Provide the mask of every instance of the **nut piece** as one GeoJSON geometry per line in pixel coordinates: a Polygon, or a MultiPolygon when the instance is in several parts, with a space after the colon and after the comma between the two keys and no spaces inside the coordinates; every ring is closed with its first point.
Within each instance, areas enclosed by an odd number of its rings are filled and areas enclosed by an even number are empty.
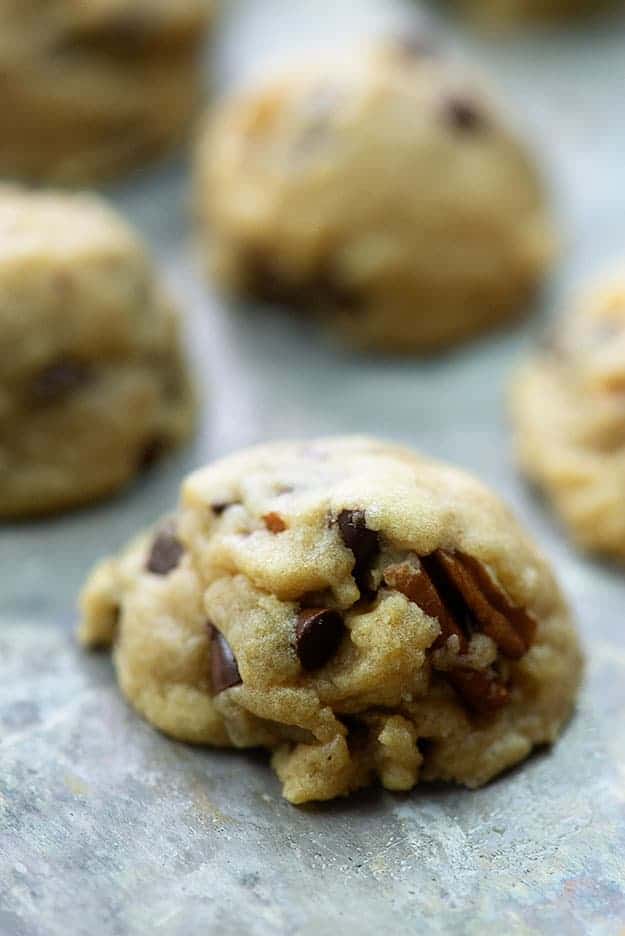
{"type": "Polygon", "coordinates": [[[405,595],[408,599],[416,604],[429,616],[438,620],[441,631],[433,646],[437,648],[445,645],[449,637],[454,635],[458,637],[460,652],[465,652],[467,648],[467,642],[464,634],[446,607],[419,557],[413,554],[404,562],[386,567],[384,574],[384,580],[387,585],[405,595]]]}
{"type": "Polygon", "coordinates": [[[469,708],[481,714],[495,712],[507,704],[509,700],[509,691],[491,668],[483,671],[458,667],[446,673],[447,679],[469,708]]]}
{"type": "MultiPolygon", "coordinates": [[[[492,577],[484,564],[475,558],[457,551],[439,549],[423,559],[411,554],[404,562],[388,566],[384,571],[384,583],[403,594],[430,616],[438,620],[441,632],[433,647],[443,647],[451,635],[458,637],[459,661],[468,648],[468,642],[473,632],[480,631],[491,638],[502,655],[511,659],[520,659],[527,651],[535,638],[536,622],[530,613],[511,604],[507,596],[492,577]]],[[[510,693],[492,668],[483,671],[460,665],[444,673],[447,679],[469,708],[480,713],[494,712],[508,702],[510,693]]]]}
{"type": "Polygon", "coordinates": [[[287,526],[281,515],[275,512],[270,512],[262,517],[266,527],[271,533],[276,534],[280,533],[286,530],[287,526]]]}
{"type": "Polygon", "coordinates": [[[440,567],[448,579],[450,584],[455,587],[464,600],[475,621],[476,629],[482,631],[493,640],[502,654],[512,659],[519,659],[527,652],[534,638],[536,622],[527,612],[512,605],[505,594],[493,580],[483,564],[477,560],[461,553],[438,549],[435,554],[440,567]]]}

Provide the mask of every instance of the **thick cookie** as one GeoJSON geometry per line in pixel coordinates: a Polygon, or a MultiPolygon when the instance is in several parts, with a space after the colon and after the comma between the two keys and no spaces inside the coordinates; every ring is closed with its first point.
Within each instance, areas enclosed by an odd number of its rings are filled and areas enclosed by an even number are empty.
{"type": "Polygon", "coordinates": [[[138,238],[115,213],[96,197],[32,193],[17,188],[0,188],[0,516],[34,515],[88,502],[119,488],[159,452],[185,439],[192,425],[192,393],[178,342],[178,319],[161,289],[138,238]]]}
{"type": "Polygon", "coordinates": [[[110,175],[146,160],[181,139],[198,104],[199,80],[198,51],[214,0],[48,0],[43,4],[34,0],[0,0],[0,100],[0,174],[72,183],[110,175]]]}
{"type": "Polygon", "coordinates": [[[192,474],[183,486],[179,513],[94,572],[82,594],[81,641],[89,646],[112,645],[121,689],[145,717],[171,736],[198,743],[269,748],[286,797],[295,803],[338,796],[379,779],[388,789],[407,790],[422,779],[443,778],[476,787],[527,756],[534,745],[554,741],[572,708],[580,676],[580,651],[570,616],[551,571],[502,504],[476,481],[456,470],[422,458],[405,449],[369,439],[349,438],[265,446],[245,451],[192,474]]]}
{"type": "Polygon", "coordinates": [[[625,505],[622,500],[625,487],[625,276],[621,273],[591,288],[578,302],[572,314],[562,319],[537,353],[524,367],[514,382],[512,400],[518,455],[523,470],[547,495],[574,539],[580,546],[625,560],[625,505]]]}
{"type": "Polygon", "coordinates": [[[616,5],[614,0],[452,0],[452,4],[459,7],[473,18],[490,26],[507,26],[526,21],[545,21],[571,18],[592,14],[616,5]]]}
{"type": "Polygon", "coordinates": [[[407,39],[339,63],[317,62],[227,103],[205,132],[198,149],[196,199],[205,228],[210,259],[218,278],[229,289],[262,300],[283,303],[322,313],[330,327],[358,346],[406,353],[450,344],[526,310],[527,301],[545,273],[554,252],[554,235],[536,170],[519,140],[506,129],[495,106],[471,76],[432,55],[420,40],[407,39]]]}

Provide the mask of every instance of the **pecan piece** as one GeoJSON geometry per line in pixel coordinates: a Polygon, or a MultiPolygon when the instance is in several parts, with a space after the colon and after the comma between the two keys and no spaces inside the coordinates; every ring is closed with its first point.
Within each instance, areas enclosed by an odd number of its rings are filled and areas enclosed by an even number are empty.
{"type": "Polygon", "coordinates": [[[427,615],[436,619],[440,626],[440,633],[433,646],[437,648],[445,645],[449,637],[453,635],[458,637],[460,652],[465,652],[467,648],[467,641],[461,629],[443,602],[432,580],[425,569],[423,562],[416,555],[412,555],[404,562],[388,566],[384,571],[384,580],[387,585],[403,594],[410,601],[418,605],[427,615]]]}
{"type": "Polygon", "coordinates": [[[274,534],[281,533],[287,529],[287,525],[281,515],[276,512],[270,512],[262,517],[264,523],[268,531],[274,534]]]}
{"type": "Polygon", "coordinates": [[[452,635],[458,638],[458,666],[444,671],[444,676],[469,709],[482,714],[495,712],[509,702],[509,692],[504,682],[493,669],[477,670],[467,666],[461,655],[467,653],[469,638],[477,630],[492,638],[502,656],[517,660],[527,652],[534,639],[537,625],[533,616],[523,608],[515,607],[481,561],[458,551],[438,549],[422,558],[412,555],[402,562],[388,566],[384,571],[384,583],[405,595],[428,615],[438,620],[441,632],[432,648],[442,647],[452,635]]]}
{"type": "Polygon", "coordinates": [[[451,584],[460,593],[477,624],[477,628],[493,640],[502,654],[512,659],[520,659],[527,651],[534,637],[536,624],[533,618],[524,610],[514,607],[503,592],[490,576],[486,568],[480,561],[461,553],[440,549],[435,554],[438,563],[451,584]]]}
{"type": "Polygon", "coordinates": [[[506,687],[491,668],[484,670],[477,670],[458,667],[446,673],[447,680],[469,708],[480,714],[493,713],[507,704],[509,700],[509,693],[506,687]]]}

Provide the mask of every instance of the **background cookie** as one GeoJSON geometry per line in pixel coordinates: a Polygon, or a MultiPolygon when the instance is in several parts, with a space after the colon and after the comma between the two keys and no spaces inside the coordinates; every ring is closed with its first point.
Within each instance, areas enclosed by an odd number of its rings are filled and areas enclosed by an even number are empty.
{"type": "Polygon", "coordinates": [[[178,322],[137,237],[113,211],[95,197],[34,193],[7,187],[0,189],[0,516],[33,515],[91,501],[121,486],[145,464],[188,435],[192,420],[192,395],[178,341],[178,322]]]}
{"type": "Polygon", "coordinates": [[[268,746],[286,797],[296,803],[339,796],[379,778],[388,789],[409,790],[420,778],[453,780],[475,787],[528,755],[533,745],[553,741],[571,710],[580,674],[580,653],[567,608],[549,568],[498,500],[469,476],[398,447],[362,438],[337,438],[299,444],[275,444],[248,450],[194,473],[183,485],[180,511],[151,534],[97,568],[83,592],[80,638],[87,645],[115,644],[115,661],[121,688],[136,707],[159,728],[182,740],[240,747],[268,746]]]}
{"type": "Polygon", "coordinates": [[[522,370],[514,382],[512,400],[518,454],[522,470],[545,492],[576,542],[581,546],[625,560],[625,508],[622,495],[625,485],[625,275],[621,273],[605,279],[579,298],[572,313],[562,318],[533,358],[522,370]]]}
{"type": "Polygon", "coordinates": [[[199,80],[198,50],[213,8],[213,0],[136,0],[87,0],[81,3],[59,0],[43,4],[27,0],[0,0],[0,99],[0,174],[40,178],[61,182],[77,182],[110,175],[145,160],[182,138],[198,102],[199,80]]]}
{"type": "Polygon", "coordinates": [[[616,5],[614,0],[453,0],[453,4],[469,14],[476,19],[493,26],[504,26],[524,21],[557,20],[592,14],[616,5]]]}
{"type": "Polygon", "coordinates": [[[258,299],[298,305],[304,314],[320,310],[331,327],[356,346],[402,352],[435,348],[464,338],[523,310],[550,263],[554,248],[553,231],[536,170],[519,140],[506,129],[491,101],[471,76],[434,56],[412,37],[367,54],[361,50],[343,63],[318,61],[227,103],[206,131],[198,152],[196,197],[214,270],[225,287],[258,299]]]}

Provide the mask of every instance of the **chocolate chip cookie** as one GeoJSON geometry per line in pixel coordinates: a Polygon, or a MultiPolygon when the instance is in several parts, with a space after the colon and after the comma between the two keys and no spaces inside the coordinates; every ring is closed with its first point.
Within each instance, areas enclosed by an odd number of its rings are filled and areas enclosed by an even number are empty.
{"type": "Polygon", "coordinates": [[[115,213],[96,197],[31,192],[13,187],[0,187],[0,516],[11,517],[40,514],[91,501],[117,489],[163,451],[186,438],[192,425],[193,396],[179,345],[177,316],[157,280],[139,239],[115,213]]]}
{"type": "Polygon", "coordinates": [[[621,272],[605,278],[578,299],[571,314],[562,318],[514,381],[512,399],[518,455],[523,472],[544,491],[575,541],[582,547],[625,561],[625,507],[622,500],[625,487],[625,275],[621,272]]]}
{"type": "Polygon", "coordinates": [[[46,0],[0,0],[0,100],[0,174],[75,183],[111,175],[141,162],[181,139],[198,104],[199,76],[198,53],[214,0],[46,0]]]}
{"type": "Polygon", "coordinates": [[[616,5],[614,0],[495,0],[452,0],[452,4],[459,7],[475,19],[490,26],[506,26],[525,21],[545,21],[563,19],[593,14],[616,5]]]}
{"type": "Polygon", "coordinates": [[[208,258],[220,282],[235,293],[321,315],[327,325],[357,347],[408,353],[448,345],[520,313],[547,270],[554,252],[554,234],[537,171],[521,142],[506,127],[495,104],[470,73],[443,60],[419,37],[409,36],[370,51],[358,50],[346,61],[318,61],[227,102],[205,131],[198,149],[196,201],[206,233],[208,258]]]}
{"type": "Polygon", "coordinates": [[[499,500],[469,476],[400,447],[365,438],[334,438],[302,443],[273,444],[241,452],[194,473],[184,482],[178,511],[121,554],[98,565],[82,593],[80,639],[87,646],[112,646],[121,690],[147,719],[175,738],[198,743],[271,749],[285,797],[294,803],[334,798],[378,780],[389,790],[409,790],[420,780],[444,779],[476,787],[527,756],[533,746],[554,741],[572,709],[581,673],[580,651],[570,615],[551,570],[499,500]]]}

